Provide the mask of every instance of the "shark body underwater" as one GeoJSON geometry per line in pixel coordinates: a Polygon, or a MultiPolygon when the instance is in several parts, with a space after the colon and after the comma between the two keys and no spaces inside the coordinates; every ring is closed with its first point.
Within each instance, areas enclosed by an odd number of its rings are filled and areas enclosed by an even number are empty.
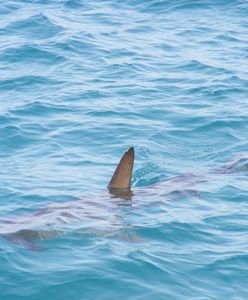
{"type": "MultiPolygon", "coordinates": [[[[98,234],[107,236],[112,227],[116,229],[122,222],[117,215],[113,213],[113,205],[119,202],[115,199],[117,198],[122,201],[131,200],[134,195],[131,189],[131,182],[134,163],[134,148],[132,147],[126,151],[119,162],[111,179],[108,185],[108,193],[101,195],[98,200],[84,199],[70,201],[60,204],[52,204],[40,209],[34,213],[8,218],[0,218],[0,237],[31,250],[40,250],[40,246],[35,243],[38,240],[49,240],[66,234],[78,230],[84,235],[92,231],[98,234]]],[[[191,174],[174,177],[168,179],[164,181],[135,191],[135,195],[153,195],[155,190],[166,190],[166,194],[177,192],[188,192],[192,191],[192,186],[202,182],[217,178],[221,174],[231,173],[248,169],[247,157],[239,157],[239,158],[215,172],[202,176],[191,174]]]]}
{"type": "Polygon", "coordinates": [[[35,243],[35,241],[42,240],[49,240],[59,236],[63,236],[68,233],[78,230],[84,235],[90,232],[94,232],[98,235],[105,235],[109,233],[109,228],[113,227],[117,228],[120,221],[115,215],[110,214],[113,208],[113,204],[116,200],[116,198],[128,200],[132,198],[131,185],[131,181],[134,162],[134,148],[132,147],[123,155],[108,185],[108,193],[102,193],[100,197],[96,197],[96,199],[86,198],[78,200],[70,201],[61,204],[52,204],[40,209],[34,213],[7,218],[0,218],[0,237],[13,243],[18,244],[30,250],[40,250],[40,246],[35,243]],[[115,201],[111,201],[112,197],[115,201]]]}

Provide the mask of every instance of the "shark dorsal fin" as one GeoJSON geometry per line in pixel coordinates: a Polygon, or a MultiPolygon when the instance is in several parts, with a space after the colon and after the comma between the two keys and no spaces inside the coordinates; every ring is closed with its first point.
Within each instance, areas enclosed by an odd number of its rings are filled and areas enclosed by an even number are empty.
{"type": "Polygon", "coordinates": [[[108,186],[109,189],[130,189],[131,185],[131,180],[133,167],[134,161],[134,148],[132,147],[126,152],[125,152],[120,161],[112,177],[108,186]]]}

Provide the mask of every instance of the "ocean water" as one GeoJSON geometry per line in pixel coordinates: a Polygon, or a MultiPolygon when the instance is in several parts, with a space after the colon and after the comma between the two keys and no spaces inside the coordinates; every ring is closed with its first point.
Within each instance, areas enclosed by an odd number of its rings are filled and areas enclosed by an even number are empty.
{"type": "Polygon", "coordinates": [[[0,1],[0,260],[0,299],[56,300],[79,299],[200,299],[225,299],[232,300],[248,299],[248,9],[248,2],[244,0],[190,0],[169,1],[155,0],[99,1],[67,0],[62,1],[42,0],[0,1]],[[120,156],[131,146],[135,146],[136,155],[132,181],[134,195],[131,200],[113,198],[106,188],[120,156]]]}

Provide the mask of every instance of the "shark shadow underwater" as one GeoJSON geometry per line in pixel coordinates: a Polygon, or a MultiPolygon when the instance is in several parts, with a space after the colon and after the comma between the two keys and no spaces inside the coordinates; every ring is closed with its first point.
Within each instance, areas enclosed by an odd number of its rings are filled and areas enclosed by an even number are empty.
{"type": "MultiPolygon", "coordinates": [[[[40,209],[34,213],[8,218],[0,218],[0,236],[9,241],[31,250],[39,250],[42,248],[35,242],[41,240],[48,240],[77,231],[83,236],[93,232],[97,235],[104,236],[118,235],[125,224],[118,214],[116,213],[114,208],[123,203],[130,204],[134,194],[131,188],[131,181],[135,154],[132,146],[121,158],[108,185],[108,193],[103,193],[96,199],[88,198],[70,201],[60,204],[52,204],[40,209]]],[[[135,194],[142,197],[145,195],[154,195],[158,191],[164,191],[164,195],[175,192],[183,194],[192,191],[192,187],[196,184],[214,179],[221,174],[226,174],[248,169],[248,161],[246,157],[239,157],[238,159],[226,165],[217,171],[208,174],[202,175],[191,174],[174,177],[147,187],[135,189],[135,194]]]]}

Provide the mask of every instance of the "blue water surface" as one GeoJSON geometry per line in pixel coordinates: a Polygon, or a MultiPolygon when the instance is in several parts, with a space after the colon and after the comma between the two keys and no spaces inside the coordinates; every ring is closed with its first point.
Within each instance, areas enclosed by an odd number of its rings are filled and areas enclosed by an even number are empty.
{"type": "Polygon", "coordinates": [[[248,39],[248,2],[244,0],[177,0],[130,0],[124,1],[42,0],[0,1],[0,266],[0,299],[54,300],[105,299],[200,299],[248,299],[248,39]],[[131,146],[135,146],[136,155],[133,178],[133,200],[112,198],[106,188],[120,156],[131,146]]]}

